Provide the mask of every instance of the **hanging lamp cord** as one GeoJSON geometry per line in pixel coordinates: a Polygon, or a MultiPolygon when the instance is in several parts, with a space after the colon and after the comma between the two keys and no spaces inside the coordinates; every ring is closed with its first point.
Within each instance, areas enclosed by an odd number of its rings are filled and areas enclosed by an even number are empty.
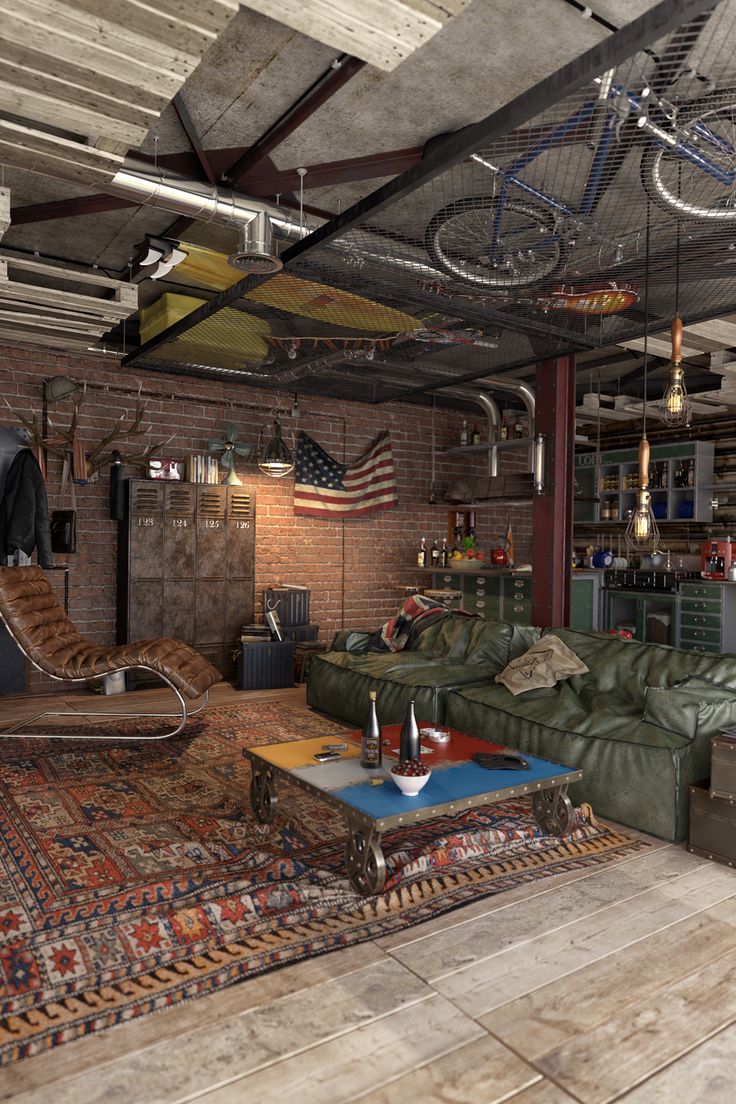
{"type": "Polygon", "coordinates": [[[645,272],[644,295],[644,311],[645,319],[644,342],[643,387],[643,408],[642,437],[646,437],[648,383],[648,339],[649,317],[648,313],[649,281],[650,233],[650,201],[647,199],[645,245],[645,272]]]}
{"type": "MultiPolygon", "coordinates": [[[[677,225],[676,232],[676,277],[675,300],[675,318],[679,318],[679,296],[680,274],[680,254],[681,224],[679,218],[676,221],[677,225]]],[[[681,190],[681,182],[682,164],[678,164],[678,197],[680,196],[681,190]]]]}

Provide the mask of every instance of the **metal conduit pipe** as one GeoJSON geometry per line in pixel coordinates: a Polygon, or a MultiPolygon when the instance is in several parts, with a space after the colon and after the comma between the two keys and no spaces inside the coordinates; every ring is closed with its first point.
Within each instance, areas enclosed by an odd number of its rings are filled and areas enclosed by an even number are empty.
{"type": "Polygon", "coordinates": [[[191,179],[168,172],[157,172],[146,165],[132,162],[116,173],[106,190],[127,199],[207,222],[215,222],[236,226],[249,224],[261,212],[268,214],[275,237],[293,242],[299,241],[324,221],[304,218],[301,223],[285,210],[218,186],[209,187],[191,179]]]}
{"type": "MultiPolygon", "coordinates": [[[[250,225],[259,213],[267,214],[275,238],[291,242],[299,241],[324,223],[324,219],[304,216],[301,220],[289,211],[216,185],[210,186],[170,172],[153,169],[147,164],[130,161],[118,172],[104,190],[130,200],[198,220],[240,227],[250,225]]],[[[343,255],[347,253],[381,265],[389,265],[428,279],[445,281],[447,276],[427,263],[426,255],[420,250],[404,245],[398,254],[396,243],[375,232],[373,236],[377,242],[386,241],[386,253],[365,248],[363,235],[353,233],[340,240],[329,243],[328,248],[343,255]]]]}

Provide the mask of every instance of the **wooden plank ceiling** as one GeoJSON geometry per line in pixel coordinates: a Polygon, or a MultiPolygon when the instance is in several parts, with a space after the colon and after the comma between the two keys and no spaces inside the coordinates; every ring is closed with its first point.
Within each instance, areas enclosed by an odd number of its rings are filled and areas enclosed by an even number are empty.
{"type": "MultiPolygon", "coordinates": [[[[3,49],[0,59],[0,112],[8,117],[0,119],[0,163],[82,185],[104,188],[123,164],[126,150],[139,147],[153,124],[238,9],[238,0],[156,0],[155,5],[133,0],[0,0],[3,49]]],[[[5,343],[29,343],[70,350],[85,350],[138,308],[137,287],[101,276],[18,257],[0,257],[0,340],[5,343]]],[[[0,238],[8,227],[9,190],[0,188],[0,238]]]]}
{"type": "Polygon", "coordinates": [[[199,4],[191,0],[157,0],[156,5],[145,5],[136,0],[66,0],[0,0],[3,46],[0,62],[0,109],[21,122],[0,120],[0,160],[7,164],[78,183],[103,184],[120,168],[125,150],[139,146],[152,125],[239,7],[237,0],[210,0],[199,4]],[[54,133],[51,128],[67,132],[66,137],[54,133]]]}
{"type": "Polygon", "coordinates": [[[303,34],[365,61],[383,71],[391,71],[438,32],[448,21],[469,5],[470,0],[325,0],[243,0],[243,5],[282,23],[303,34]]]}

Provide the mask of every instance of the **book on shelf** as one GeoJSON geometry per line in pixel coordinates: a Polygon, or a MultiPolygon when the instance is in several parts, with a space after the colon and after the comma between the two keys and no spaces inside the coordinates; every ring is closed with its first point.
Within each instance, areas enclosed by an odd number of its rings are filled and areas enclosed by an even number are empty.
{"type": "Polygon", "coordinates": [[[189,482],[215,484],[219,483],[218,463],[217,459],[213,457],[204,455],[192,455],[187,458],[186,465],[186,477],[189,482]]]}

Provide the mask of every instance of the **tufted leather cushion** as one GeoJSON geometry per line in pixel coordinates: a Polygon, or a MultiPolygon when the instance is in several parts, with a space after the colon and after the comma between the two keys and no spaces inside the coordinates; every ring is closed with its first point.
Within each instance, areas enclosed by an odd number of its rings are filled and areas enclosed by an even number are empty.
{"type": "Polygon", "coordinates": [[[146,666],[165,677],[186,696],[195,699],[223,677],[206,659],[185,643],[167,637],[110,647],[99,646],[81,636],[64,612],[44,572],[39,566],[23,567],[0,567],[0,612],[9,630],[28,657],[43,671],[57,678],[75,680],[97,677],[128,667],[146,666]]]}

